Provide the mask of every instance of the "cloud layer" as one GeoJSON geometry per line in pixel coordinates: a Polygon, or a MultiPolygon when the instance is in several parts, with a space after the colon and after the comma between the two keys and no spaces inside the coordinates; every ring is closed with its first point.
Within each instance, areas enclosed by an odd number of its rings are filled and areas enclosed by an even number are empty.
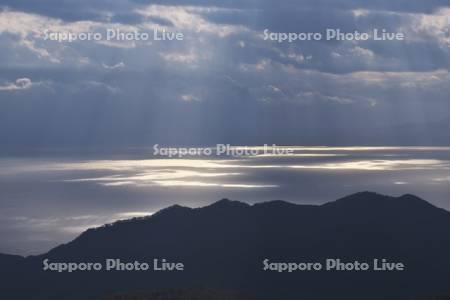
{"type": "Polygon", "coordinates": [[[38,1],[14,1],[0,2],[0,41],[2,45],[0,75],[0,138],[5,147],[26,149],[41,147],[123,147],[162,144],[209,144],[218,143],[251,144],[269,143],[308,144],[448,144],[450,137],[438,129],[450,125],[448,96],[450,91],[450,41],[448,30],[450,23],[450,6],[448,1],[362,1],[350,0],[328,1],[285,1],[281,7],[277,1],[131,1],[38,1]],[[405,33],[406,41],[315,41],[284,43],[264,40],[262,36],[265,29],[275,32],[322,32],[327,28],[337,28],[346,32],[369,32],[375,28],[405,33]],[[45,31],[81,33],[86,32],[102,32],[111,28],[123,31],[151,32],[163,28],[172,32],[182,32],[186,38],[182,41],[90,41],[60,42],[43,39],[45,31]]]}

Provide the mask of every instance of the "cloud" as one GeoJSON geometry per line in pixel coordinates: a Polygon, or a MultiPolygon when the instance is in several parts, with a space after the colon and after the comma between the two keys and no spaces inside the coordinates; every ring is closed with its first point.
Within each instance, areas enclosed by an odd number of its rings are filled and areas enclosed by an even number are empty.
{"type": "Polygon", "coordinates": [[[247,30],[245,26],[230,24],[218,24],[205,18],[205,15],[220,12],[234,12],[237,10],[231,9],[219,8],[215,7],[187,6],[150,5],[149,5],[148,7],[136,9],[136,12],[144,16],[151,18],[159,17],[168,20],[173,27],[198,33],[214,34],[220,37],[225,37],[231,34],[245,31],[247,30]]]}
{"type": "Polygon", "coordinates": [[[120,92],[120,89],[116,87],[114,87],[105,83],[96,81],[88,81],[82,83],[83,87],[89,90],[96,90],[107,91],[107,92],[112,94],[116,94],[120,92]]]}
{"type": "Polygon", "coordinates": [[[165,60],[170,63],[186,64],[192,67],[196,65],[199,61],[200,57],[195,53],[192,51],[188,53],[160,53],[161,57],[165,60]]]}
{"type": "Polygon", "coordinates": [[[205,0],[133,1],[67,1],[45,0],[37,2],[7,0],[2,2],[6,8],[0,12],[0,41],[2,48],[0,55],[0,91],[27,90],[27,93],[0,93],[0,138],[5,145],[27,149],[44,146],[95,146],[100,148],[138,146],[164,142],[168,144],[205,144],[229,142],[247,143],[294,142],[329,144],[340,142],[354,144],[362,141],[372,143],[371,134],[382,131],[389,132],[376,143],[401,142],[405,135],[394,137],[398,128],[405,126],[410,129],[408,143],[441,143],[446,139],[440,131],[427,132],[435,122],[450,123],[448,112],[448,95],[450,91],[450,51],[448,40],[448,3],[444,1],[376,1],[348,0],[326,1],[327,10],[312,0],[288,1],[281,7],[277,1],[227,1],[219,3],[205,0]],[[262,39],[262,31],[267,28],[274,32],[322,31],[326,27],[340,28],[344,31],[369,31],[375,28],[406,32],[407,42],[339,41],[280,43],[262,39]],[[184,33],[184,41],[159,42],[81,41],[69,43],[45,40],[42,35],[47,30],[58,32],[102,32],[108,28],[117,28],[123,31],[151,31],[156,28],[184,33]],[[12,119],[23,125],[13,136],[10,131],[12,119]],[[51,89],[33,88],[43,82],[52,82],[51,89]],[[25,75],[35,81],[16,83],[15,79],[25,75]],[[13,101],[26,98],[34,101],[13,101]]]}
{"type": "MultiPolygon", "coordinates": [[[[201,0],[174,0],[162,1],[126,0],[118,2],[111,0],[98,0],[94,2],[85,0],[78,1],[74,0],[64,1],[63,5],[59,0],[42,0],[38,2],[32,2],[24,0],[2,0],[2,6],[12,9],[35,13],[68,21],[90,20],[103,21],[111,18],[130,23],[139,21],[139,17],[133,12],[137,9],[141,9],[142,5],[150,3],[160,6],[183,7],[193,7],[201,9],[206,9],[223,10],[254,9],[272,11],[278,10],[284,8],[290,10],[300,7],[309,8],[317,8],[317,2],[313,0],[289,1],[281,8],[276,0],[264,0],[256,2],[248,0],[236,1],[227,1],[217,2],[201,0]]],[[[339,9],[355,11],[356,16],[364,15],[364,12],[370,10],[382,10],[402,12],[431,13],[442,7],[448,6],[447,0],[432,0],[428,1],[414,0],[380,1],[375,1],[371,2],[360,0],[327,0],[324,3],[328,10],[334,11],[339,9]]]]}
{"type": "Polygon", "coordinates": [[[431,39],[436,41],[448,50],[450,47],[450,37],[448,29],[450,26],[450,8],[442,8],[434,14],[430,15],[419,15],[415,16],[415,23],[412,29],[416,33],[420,36],[423,36],[427,40],[431,39]]]}
{"type": "Polygon", "coordinates": [[[181,96],[181,100],[185,102],[200,102],[201,100],[201,99],[193,95],[189,94],[185,94],[181,96]]]}
{"type": "Polygon", "coordinates": [[[119,62],[119,63],[112,65],[108,65],[104,63],[102,65],[105,69],[110,70],[119,70],[124,68],[127,66],[123,63],[125,62],[119,62]]]}
{"type": "Polygon", "coordinates": [[[0,85],[0,91],[12,91],[25,90],[30,89],[33,85],[31,79],[27,78],[19,78],[13,83],[7,83],[4,85],[0,85]]]}

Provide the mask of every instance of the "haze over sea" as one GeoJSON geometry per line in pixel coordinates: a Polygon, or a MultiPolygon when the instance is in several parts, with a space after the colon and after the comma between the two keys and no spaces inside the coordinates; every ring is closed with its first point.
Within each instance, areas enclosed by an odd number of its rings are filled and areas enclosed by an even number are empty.
{"type": "Polygon", "coordinates": [[[421,197],[437,206],[450,210],[450,147],[312,147],[288,146],[294,153],[279,155],[260,154],[246,157],[214,156],[174,158],[153,157],[151,148],[127,150],[126,154],[83,154],[79,151],[44,152],[34,158],[21,156],[1,156],[0,162],[0,230],[2,237],[0,244],[0,252],[26,255],[42,253],[61,243],[69,241],[88,228],[99,226],[116,220],[149,215],[165,207],[175,204],[197,207],[207,205],[223,198],[228,198],[253,203],[279,199],[302,204],[322,204],[356,192],[368,190],[396,196],[408,193],[421,197]]]}

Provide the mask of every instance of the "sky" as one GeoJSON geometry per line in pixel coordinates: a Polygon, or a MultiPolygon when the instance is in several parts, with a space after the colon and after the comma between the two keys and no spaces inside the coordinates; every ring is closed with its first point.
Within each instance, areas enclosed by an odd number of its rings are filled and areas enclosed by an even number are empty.
{"type": "Polygon", "coordinates": [[[148,215],[175,203],[195,207],[209,204],[222,198],[230,198],[251,203],[280,199],[298,203],[321,204],[349,194],[366,190],[395,195],[412,193],[449,210],[450,143],[450,0],[288,0],[284,1],[264,0],[183,0],[150,1],[144,0],[0,0],[0,249],[0,253],[37,254],[70,240],[86,229],[124,218],[148,215]],[[268,144],[295,146],[295,154],[286,156],[165,158],[151,155],[154,144],[169,147],[213,147],[217,144],[245,145],[254,146],[268,144]],[[330,39],[283,41],[267,38],[266,34],[325,34],[330,29],[346,33],[368,33],[368,40],[330,39]],[[174,40],[104,39],[109,30],[122,33],[171,34],[181,34],[183,38],[174,40]],[[78,37],[84,34],[101,34],[101,39],[61,41],[54,39],[68,33],[78,37]],[[404,39],[374,40],[374,30],[403,35],[404,39]]]}
{"type": "Polygon", "coordinates": [[[151,1],[137,0],[55,1],[1,0],[0,5],[0,137],[3,153],[32,152],[39,148],[64,148],[103,149],[147,146],[157,143],[169,145],[207,145],[226,143],[242,145],[276,144],[295,145],[449,145],[450,135],[443,129],[449,126],[450,55],[450,1],[397,0],[393,1],[322,0],[284,1],[282,6],[278,1],[151,1]],[[274,33],[291,32],[322,32],[331,27],[345,32],[370,32],[375,29],[404,33],[406,37],[404,41],[312,41],[282,42],[264,39],[264,29],[274,33]],[[126,32],[151,32],[156,28],[185,34],[183,41],[85,41],[61,42],[45,39],[45,32],[102,32],[112,28],[126,32]]]}

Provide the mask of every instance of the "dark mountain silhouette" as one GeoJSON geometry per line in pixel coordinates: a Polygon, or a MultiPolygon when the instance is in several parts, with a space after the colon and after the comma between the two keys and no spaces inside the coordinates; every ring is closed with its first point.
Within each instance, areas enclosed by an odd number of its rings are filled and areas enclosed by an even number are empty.
{"type": "Polygon", "coordinates": [[[111,295],[106,296],[100,300],[187,300],[185,299],[194,300],[253,300],[249,296],[240,294],[235,292],[202,288],[192,288],[190,289],[169,289],[146,291],[142,292],[122,293],[111,295]]]}
{"type": "Polygon", "coordinates": [[[259,299],[366,299],[420,299],[432,295],[445,295],[450,293],[450,213],[412,195],[390,197],[364,191],[321,206],[299,205],[278,201],[250,205],[236,201],[222,200],[206,207],[194,209],[176,205],[162,210],[150,217],[127,220],[88,230],[70,243],[57,247],[43,255],[24,258],[0,255],[0,292],[4,299],[26,299],[41,300],[99,299],[104,295],[121,292],[156,289],[206,287],[216,290],[234,290],[254,295],[259,299]],[[107,258],[117,258],[127,261],[151,262],[155,258],[184,263],[186,270],[179,272],[88,272],[60,273],[42,271],[42,260],[47,259],[53,262],[102,262],[107,258]],[[375,258],[404,263],[406,271],[389,272],[373,271],[319,271],[283,273],[263,271],[263,259],[275,262],[323,262],[328,258],[338,258],[346,262],[372,262],[375,258]]]}

